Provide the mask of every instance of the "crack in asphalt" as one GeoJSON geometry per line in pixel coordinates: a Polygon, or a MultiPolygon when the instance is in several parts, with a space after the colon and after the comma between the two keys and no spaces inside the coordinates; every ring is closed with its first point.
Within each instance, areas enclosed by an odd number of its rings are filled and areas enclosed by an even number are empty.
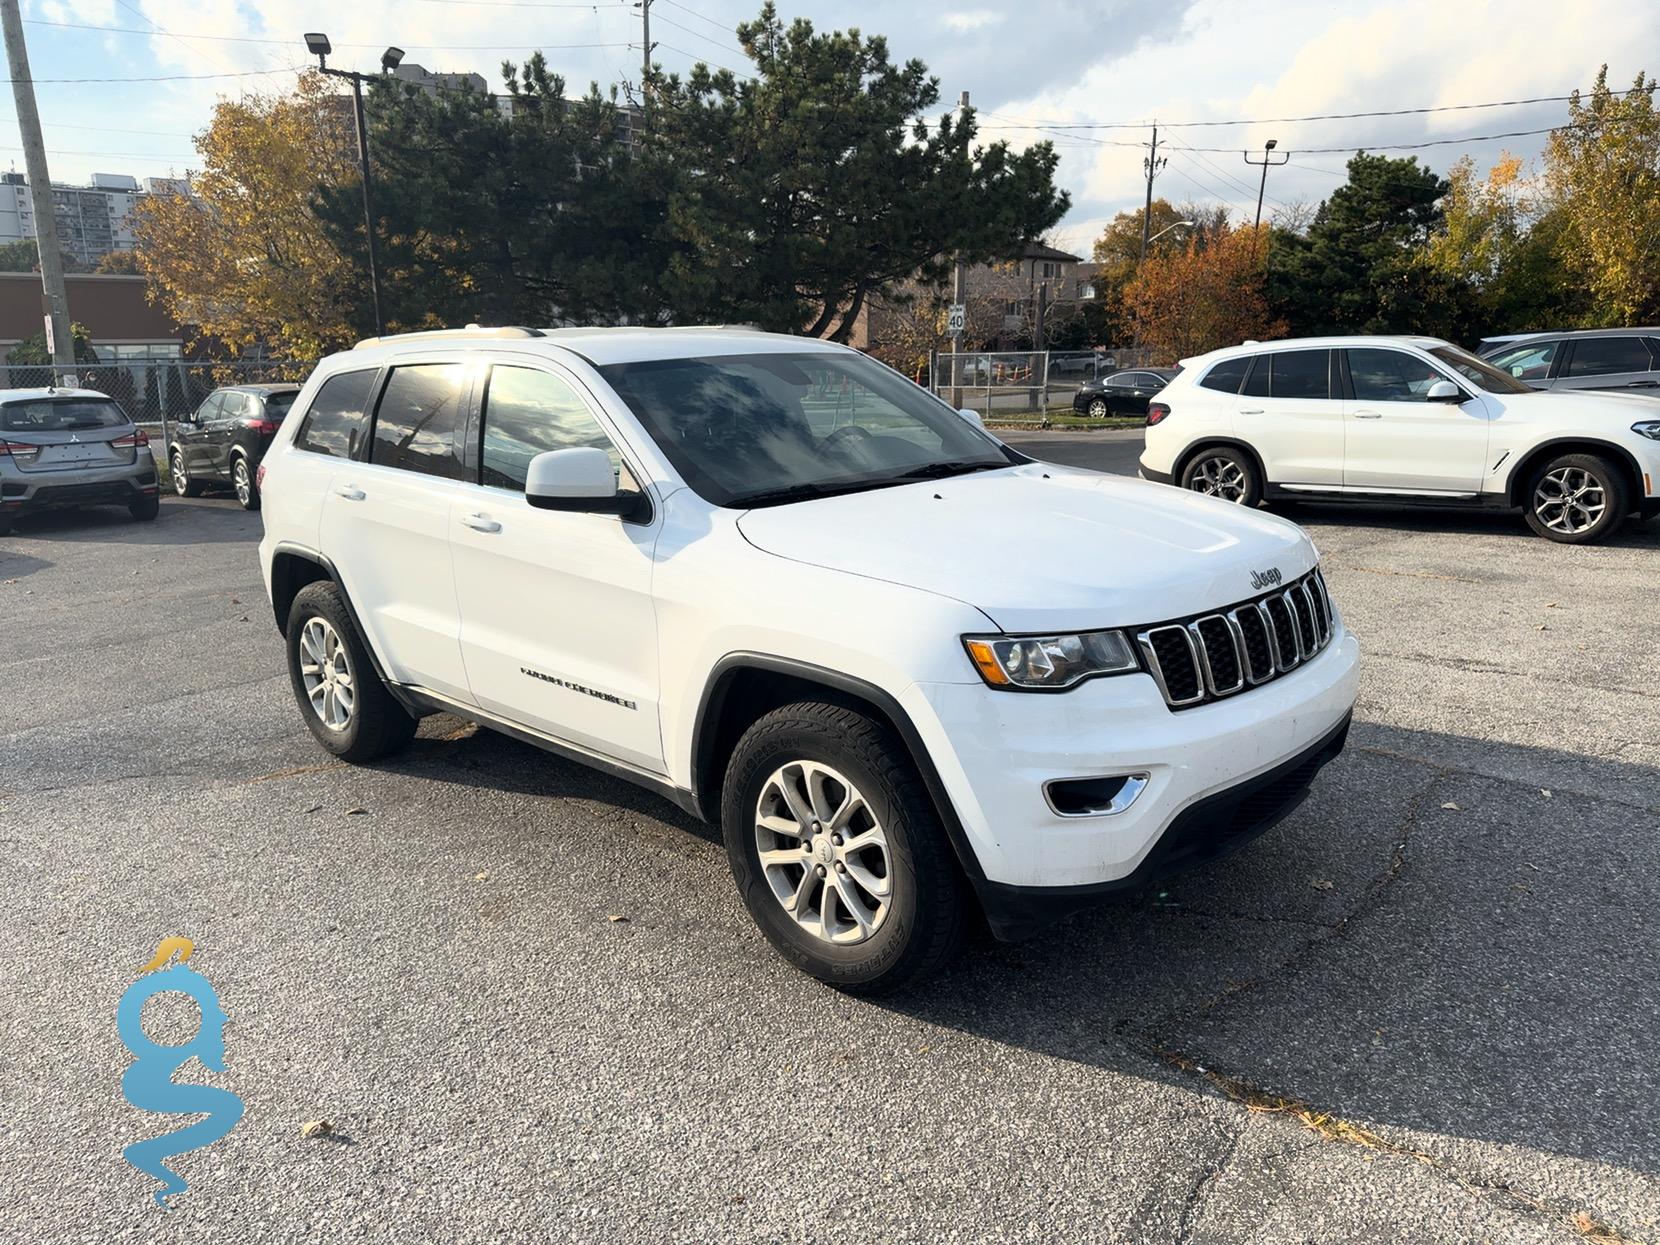
{"type": "Polygon", "coordinates": [[[1229,1129],[1226,1146],[1214,1164],[1200,1173],[1181,1208],[1177,1226],[1176,1245],[1186,1245],[1191,1239],[1207,1191],[1232,1163],[1244,1135],[1250,1125],[1251,1118],[1248,1112],[1234,1128],[1229,1129]]]}

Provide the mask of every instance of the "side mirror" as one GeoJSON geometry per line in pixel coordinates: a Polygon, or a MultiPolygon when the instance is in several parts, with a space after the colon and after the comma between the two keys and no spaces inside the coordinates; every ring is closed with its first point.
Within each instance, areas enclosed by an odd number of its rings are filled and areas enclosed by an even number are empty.
{"type": "Polygon", "coordinates": [[[984,420],[980,413],[968,408],[960,408],[957,413],[964,419],[980,431],[985,432],[984,420]]]}
{"type": "Polygon", "coordinates": [[[642,504],[641,494],[619,492],[609,455],[602,448],[580,447],[544,452],[535,456],[528,466],[525,488],[526,503],[537,509],[601,514],[630,515],[642,504]]]}
{"type": "Polygon", "coordinates": [[[1453,382],[1443,379],[1433,383],[1426,392],[1426,400],[1433,403],[1461,404],[1466,398],[1462,390],[1453,382]]]}

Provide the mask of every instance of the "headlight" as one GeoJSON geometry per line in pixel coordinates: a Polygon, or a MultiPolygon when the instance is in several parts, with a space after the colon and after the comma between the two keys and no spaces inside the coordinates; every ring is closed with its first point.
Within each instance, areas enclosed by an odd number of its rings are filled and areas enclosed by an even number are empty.
{"type": "Polygon", "coordinates": [[[1660,441],[1660,420],[1645,420],[1632,425],[1632,430],[1642,436],[1655,440],[1660,441]]]}
{"type": "Polygon", "coordinates": [[[1112,630],[1034,637],[966,636],[962,639],[973,664],[988,685],[1008,689],[1064,689],[1092,676],[1129,673],[1140,668],[1131,644],[1120,631],[1112,630]]]}

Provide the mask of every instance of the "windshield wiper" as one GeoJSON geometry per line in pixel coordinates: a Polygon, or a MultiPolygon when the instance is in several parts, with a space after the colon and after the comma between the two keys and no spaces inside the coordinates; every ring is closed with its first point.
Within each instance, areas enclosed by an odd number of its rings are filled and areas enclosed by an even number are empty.
{"type": "Polygon", "coordinates": [[[1007,462],[963,461],[943,461],[926,464],[903,472],[898,478],[908,480],[936,479],[1005,467],[1013,465],[1007,462]]]}
{"type": "Polygon", "coordinates": [[[735,507],[750,507],[840,495],[896,484],[904,481],[891,478],[836,483],[828,482],[806,482],[739,495],[726,504],[735,507]]]}

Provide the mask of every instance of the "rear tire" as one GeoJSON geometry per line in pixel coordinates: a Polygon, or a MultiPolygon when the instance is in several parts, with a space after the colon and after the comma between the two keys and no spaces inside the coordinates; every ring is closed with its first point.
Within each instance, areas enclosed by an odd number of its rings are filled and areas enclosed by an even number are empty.
{"type": "Polygon", "coordinates": [[[318,581],[304,587],[293,601],[286,634],[291,685],[303,718],[317,741],[332,754],[352,763],[368,762],[404,748],[416,732],[417,721],[393,697],[380,678],[353,621],[340,588],[331,581],[318,581]]]}
{"type": "Polygon", "coordinates": [[[966,883],[931,800],[900,739],[890,728],[860,710],[837,704],[806,702],[781,707],[756,721],[738,742],[727,767],[722,798],[722,825],[730,865],[742,897],[765,936],[786,960],[818,979],[848,993],[873,995],[899,991],[941,969],[961,947],[970,909],[966,883]]]}
{"type": "Polygon", "coordinates": [[[134,521],[153,521],[159,516],[159,494],[147,494],[129,503],[129,512],[134,521]]]}
{"type": "Polygon", "coordinates": [[[232,460],[231,475],[233,488],[238,501],[242,508],[247,511],[257,511],[260,507],[260,499],[253,472],[246,458],[238,453],[232,460]]]}
{"type": "Polygon", "coordinates": [[[1558,543],[1590,544],[1603,540],[1621,524],[1628,512],[1627,488],[1623,475],[1611,461],[1596,455],[1574,453],[1558,456],[1543,464],[1529,480],[1522,504],[1528,526],[1537,534],[1558,543]]]}
{"type": "Polygon", "coordinates": [[[1248,507],[1255,507],[1262,501],[1263,483],[1254,461],[1242,451],[1229,446],[1218,445],[1200,449],[1185,465],[1180,476],[1180,487],[1248,507]]]}
{"type": "Polygon", "coordinates": [[[1096,398],[1090,402],[1087,408],[1087,415],[1092,418],[1106,418],[1112,413],[1107,402],[1101,398],[1096,398]]]}
{"type": "Polygon", "coordinates": [[[184,462],[184,457],[179,447],[175,446],[170,449],[168,456],[168,469],[175,493],[180,497],[193,498],[202,495],[204,485],[190,477],[184,462]]]}

